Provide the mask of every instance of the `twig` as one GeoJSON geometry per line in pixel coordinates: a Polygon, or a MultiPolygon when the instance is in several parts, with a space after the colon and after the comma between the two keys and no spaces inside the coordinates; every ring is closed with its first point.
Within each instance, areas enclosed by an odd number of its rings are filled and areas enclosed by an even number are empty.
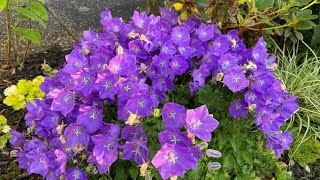
{"type": "Polygon", "coordinates": [[[58,16],[45,5],[44,6],[47,10],[47,11],[53,15],[54,19],[58,21],[59,25],[63,27],[63,28],[68,34],[69,35],[71,36],[74,41],[77,41],[77,39],[72,33],[66,25],[60,20],[58,16]]]}
{"type": "Polygon", "coordinates": [[[7,34],[7,62],[10,67],[11,63],[10,65],[11,56],[11,22],[10,5],[10,1],[7,1],[5,9],[6,18],[7,34]]]}

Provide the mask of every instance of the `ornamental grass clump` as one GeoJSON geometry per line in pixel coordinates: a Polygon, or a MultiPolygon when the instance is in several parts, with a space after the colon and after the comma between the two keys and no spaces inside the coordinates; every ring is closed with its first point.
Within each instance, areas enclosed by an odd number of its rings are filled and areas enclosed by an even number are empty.
{"type": "MultiPolygon", "coordinates": [[[[94,165],[100,174],[108,173],[117,159],[131,160],[141,167],[141,174],[150,176],[150,166],[156,167],[163,179],[184,176],[187,170],[196,168],[198,161],[203,155],[200,143],[212,140],[212,132],[218,127],[219,123],[208,110],[206,104],[199,107],[186,106],[166,100],[166,93],[178,85],[180,78],[191,80],[189,86],[191,95],[203,87],[210,78],[227,86],[234,93],[240,98],[230,104],[230,112],[233,118],[247,118],[249,111],[255,113],[256,123],[267,136],[267,146],[275,151],[279,158],[283,150],[287,150],[292,140],[289,132],[280,132],[280,126],[299,108],[294,96],[290,96],[273,74],[275,57],[268,55],[265,42],[261,37],[254,48],[249,49],[245,46],[234,29],[223,35],[215,24],[206,24],[191,18],[184,22],[179,22],[177,14],[163,7],[160,16],[148,15],[144,12],[135,12],[130,23],[125,23],[119,18],[113,17],[108,9],[101,13],[102,32],[98,33],[91,30],[85,31],[82,39],[66,57],[66,65],[51,78],[46,77],[40,88],[46,95],[42,101],[38,99],[26,105],[28,111],[25,117],[26,123],[30,127],[32,137],[25,138],[21,133],[12,130],[11,144],[18,150],[17,155],[20,168],[26,169],[29,174],[34,173],[39,174],[47,179],[56,179],[60,176],[64,176],[68,179],[87,179],[87,174],[84,165],[94,165]],[[153,157],[149,157],[148,136],[144,129],[147,122],[160,120],[152,116],[161,109],[162,125],[162,132],[150,132],[157,133],[160,147],[153,157]]],[[[212,170],[222,166],[218,163],[212,163],[207,166],[212,170]]]]}

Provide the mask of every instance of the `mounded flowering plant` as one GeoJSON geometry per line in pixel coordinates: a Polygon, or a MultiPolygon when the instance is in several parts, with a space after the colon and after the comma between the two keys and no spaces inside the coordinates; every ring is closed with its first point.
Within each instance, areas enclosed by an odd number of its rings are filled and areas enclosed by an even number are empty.
{"type": "MultiPolygon", "coordinates": [[[[27,111],[25,118],[29,130],[27,136],[12,129],[10,142],[17,150],[19,168],[26,169],[29,174],[36,173],[47,179],[58,179],[62,177],[69,179],[87,179],[89,173],[101,174],[110,173],[113,165],[122,159],[131,161],[140,167],[141,176],[153,177],[152,171],[156,168],[163,179],[175,179],[179,176],[184,176],[187,171],[196,168],[199,161],[203,156],[204,143],[212,140],[212,133],[219,125],[219,120],[214,117],[205,104],[199,105],[191,104],[183,105],[176,102],[168,94],[172,94],[172,90],[182,85],[187,85],[191,96],[210,81],[223,84],[239,98],[230,103],[229,112],[233,118],[246,118],[250,112],[255,115],[257,127],[267,135],[267,147],[274,150],[279,158],[283,150],[288,150],[292,140],[290,132],[281,132],[280,127],[298,108],[296,97],[288,94],[281,83],[273,74],[275,58],[267,53],[265,42],[261,37],[254,48],[247,48],[238,35],[235,29],[223,35],[215,24],[207,24],[191,18],[184,22],[180,22],[176,13],[163,7],[160,16],[148,15],[144,12],[135,12],[130,23],[124,23],[121,18],[113,17],[108,9],[102,12],[100,22],[103,28],[100,33],[90,30],[84,32],[81,40],[66,57],[66,64],[52,77],[46,77],[40,87],[46,95],[43,100],[36,100],[26,105],[27,111]],[[150,148],[149,144],[159,144],[150,148]],[[95,170],[88,170],[89,165],[95,170]]],[[[224,155],[211,149],[206,156],[218,158],[224,155]]],[[[209,162],[208,167],[211,171],[222,166],[216,162],[209,162]]]]}

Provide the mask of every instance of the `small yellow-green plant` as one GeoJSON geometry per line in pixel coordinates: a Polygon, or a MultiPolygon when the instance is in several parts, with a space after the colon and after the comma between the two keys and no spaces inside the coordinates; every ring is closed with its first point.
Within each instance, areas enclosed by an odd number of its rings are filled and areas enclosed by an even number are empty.
{"type": "Polygon", "coordinates": [[[10,134],[9,132],[11,128],[10,127],[7,123],[7,119],[2,115],[0,115],[0,148],[1,150],[5,146],[7,142],[10,138],[10,134]]]}
{"type": "Polygon", "coordinates": [[[22,79],[18,81],[17,85],[13,85],[5,89],[4,94],[6,97],[3,101],[3,103],[9,106],[12,106],[14,110],[17,110],[25,108],[25,104],[32,101],[37,98],[43,99],[42,98],[44,97],[44,93],[42,91],[39,86],[43,82],[44,78],[43,76],[37,76],[36,78],[32,80],[28,80],[22,79]]]}

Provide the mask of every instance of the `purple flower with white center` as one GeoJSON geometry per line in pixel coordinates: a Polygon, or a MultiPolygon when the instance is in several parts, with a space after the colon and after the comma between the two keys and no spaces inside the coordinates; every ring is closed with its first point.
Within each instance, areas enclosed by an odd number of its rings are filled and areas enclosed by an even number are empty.
{"type": "Polygon", "coordinates": [[[223,81],[223,83],[233,92],[237,92],[242,90],[249,86],[250,82],[249,81],[246,77],[244,73],[243,73],[241,69],[233,69],[228,71],[227,72],[224,76],[223,81]]]}
{"type": "Polygon", "coordinates": [[[220,36],[214,40],[211,49],[210,47],[210,52],[215,55],[218,56],[220,56],[224,54],[229,51],[230,47],[230,43],[228,39],[229,38],[223,35],[221,36],[220,36]]]}
{"type": "Polygon", "coordinates": [[[153,78],[152,79],[152,89],[160,91],[165,91],[169,89],[172,89],[174,85],[173,82],[174,78],[175,77],[171,75],[167,76],[159,75],[153,78]]]}
{"type": "Polygon", "coordinates": [[[231,70],[233,67],[234,69],[238,68],[238,59],[234,56],[228,53],[224,55],[219,59],[218,58],[218,63],[221,71],[224,72],[231,70]]]}
{"type": "Polygon", "coordinates": [[[251,77],[252,80],[253,78],[253,83],[251,83],[251,89],[254,89],[259,92],[263,93],[272,86],[273,82],[275,79],[274,75],[272,75],[269,71],[268,73],[260,74],[256,76],[251,77]]]}
{"type": "Polygon", "coordinates": [[[45,127],[45,128],[52,129],[57,127],[61,122],[61,118],[57,112],[49,110],[46,110],[45,113],[45,115],[41,122],[41,125],[45,127]]]}
{"type": "Polygon", "coordinates": [[[49,159],[46,155],[45,153],[41,153],[37,152],[34,150],[31,151],[26,154],[26,156],[29,163],[30,161],[30,164],[27,170],[28,174],[30,174],[34,173],[42,175],[44,178],[48,172],[49,159]]]}
{"type": "Polygon", "coordinates": [[[87,180],[88,178],[85,171],[80,169],[76,167],[74,167],[72,168],[68,170],[67,169],[66,176],[66,180],[87,180]]]}
{"type": "Polygon", "coordinates": [[[55,111],[59,111],[65,116],[73,110],[75,105],[75,99],[73,93],[65,89],[55,89],[51,91],[47,96],[53,99],[51,106],[51,110],[55,111]]]}
{"type": "Polygon", "coordinates": [[[189,66],[184,57],[179,55],[174,56],[172,59],[171,59],[169,64],[175,76],[176,75],[183,75],[181,74],[185,73],[189,66]]]}
{"type": "Polygon", "coordinates": [[[149,24],[151,20],[147,15],[146,12],[143,12],[139,13],[138,11],[134,11],[134,14],[132,18],[134,25],[141,29],[142,29],[146,28],[149,24]]]}
{"type": "Polygon", "coordinates": [[[54,79],[49,77],[45,77],[44,81],[41,83],[40,88],[45,94],[47,94],[54,89],[58,87],[58,85],[57,85],[55,80],[54,79]]]}
{"type": "Polygon", "coordinates": [[[9,132],[10,132],[11,137],[9,141],[15,148],[20,146],[24,144],[25,140],[25,139],[23,134],[19,132],[14,130],[10,130],[9,132]]]}
{"type": "Polygon", "coordinates": [[[88,66],[88,59],[82,54],[74,50],[70,53],[71,54],[66,55],[66,60],[67,64],[63,67],[63,71],[65,71],[67,73],[74,73],[88,66]]]}
{"type": "Polygon", "coordinates": [[[165,7],[166,8],[160,8],[161,19],[163,19],[168,22],[172,25],[174,25],[178,23],[178,16],[176,12],[174,11],[172,11],[165,7]]]}
{"type": "Polygon", "coordinates": [[[79,113],[80,113],[77,118],[76,124],[80,125],[86,128],[89,133],[92,133],[98,130],[102,125],[102,118],[103,120],[102,110],[92,106],[86,106],[79,109],[79,113]]]}
{"type": "Polygon", "coordinates": [[[47,152],[47,145],[46,145],[42,142],[39,140],[35,138],[31,140],[27,140],[23,146],[24,151],[27,151],[25,152],[35,150],[39,153],[43,153],[47,152]]]}
{"type": "Polygon", "coordinates": [[[156,67],[160,74],[165,75],[169,74],[169,69],[168,71],[169,63],[169,56],[164,55],[160,54],[159,56],[154,56],[152,59],[152,64],[150,65],[156,66],[156,67]]]}
{"type": "Polygon", "coordinates": [[[188,129],[189,132],[193,134],[200,139],[204,140],[205,141],[210,141],[211,139],[211,132],[212,132],[216,129],[219,124],[219,122],[210,115],[206,106],[206,104],[195,109],[191,109],[187,110],[187,114],[186,121],[188,129]]]}
{"type": "Polygon", "coordinates": [[[261,36],[258,40],[257,44],[255,46],[252,50],[252,57],[254,61],[252,61],[256,64],[264,64],[268,55],[267,51],[266,44],[261,36]]]}
{"type": "Polygon", "coordinates": [[[64,138],[65,136],[67,140],[67,144],[72,147],[73,147],[77,146],[82,145],[85,147],[87,147],[89,142],[90,137],[88,132],[87,131],[83,126],[77,125],[73,123],[71,123],[65,128],[64,133],[64,138]]]}
{"type": "Polygon", "coordinates": [[[193,48],[188,45],[182,45],[178,47],[178,50],[180,54],[181,55],[185,58],[188,59],[186,58],[190,58],[193,53],[193,48]]]}
{"type": "Polygon", "coordinates": [[[273,109],[267,107],[265,108],[259,107],[255,109],[256,113],[256,117],[255,120],[257,125],[259,126],[261,130],[267,133],[271,132],[272,131],[279,131],[281,126],[284,122],[284,120],[280,118],[279,119],[280,115],[281,114],[273,112],[273,109]]]}
{"type": "Polygon", "coordinates": [[[152,160],[152,164],[158,169],[160,174],[163,179],[167,179],[174,176],[183,176],[186,172],[187,170],[195,168],[197,165],[197,160],[195,156],[193,156],[193,155],[190,148],[185,146],[168,144],[164,144],[162,147],[156,154],[152,160]]]}
{"type": "Polygon", "coordinates": [[[132,142],[128,141],[123,145],[121,147],[123,150],[123,154],[122,158],[125,160],[134,160],[137,165],[140,165],[147,162],[149,158],[149,150],[147,146],[147,142],[145,141],[136,141],[132,142]]]}
{"type": "Polygon", "coordinates": [[[181,131],[177,130],[166,130],[164,131],[159,133],[158,136],[159,141],[162,146],[167,143],[175,145],[175,144],[183,146],[189,146],[191,145],[191,141],[188,137],[186,133],[182,133],[181,131]]]}
{"type": "Polygon", "coordinates": [[[175,47],[173,42],[170,40],[166,42],[161,46],[160,52],[161,50],[161,53],[169,55],[174,55],[177,51],[176,47],[175,47]]]}
{"type": "Polygon", "coordinates": [[[130,41],[128,44],[129,50],[135,55],[139,58],[144,59],[146,59],[148,56],[147,52],[144,49],[143,44],[142,42],[137,40],[132,40],[134,41],[130,41]]]}
{"type": "Polygon", "coordinates": [[[250,90],[245,93],[245,101],[250,105],[255,105],[259,107],[261,106],[265,106],[266,101],[264,99],[262,95],[258,92],[254,90],[250,90]]]}
{"type": "Polygon", "coordinates": [[[88,96],[92,91],[94,82],[95,84],[95,78],[92,73],[91,75],[90,73],[85,71],[86,70],[81,70],[83,71],[79,71],[73,74],[71,74],[71,76],[74,80],[74,88],[77,93],[80,93],[84,95],[84,96],[88,96]]]}
{"type": "Polygon", "coordinates": [[[152,115],[152,100],[150,96],[143,94],[137,94],[128,100],[128,101],[125,107],[126,110],[134,114],[137,114],[138,116],[143,117],[152,115]]]}
{"type": "Polygon", "coordinates": [[[162,121],[163,119],[165,129],[178,129],[184,126],[186,122],[186,110],[184,106],[175,103],[169,102],[171,103],[167,103],[163,106],[162,113],[162,121]]]}
{"type": "Polygon", "coordinates": [[[196,31],[197,35],[201,41],[205,41],[204,42],[209,40],[213,38],[214,37],[214,33],[217,28],[215,25],[209,25],[201,24],[197,30],[196,31]]]}
{"type": "Polygon", "coordinates": [[[106,8],[101,14],[100,12],[100,19],[101,17],[100,24],[105,25],[103,24],[110,22],[108,21],[112,20],[112,15],[109,9],[106,8]]]}
{"type": "Polygon", "coordinates": [[[248,114],[248,103],[247,105],[246,101],[242,100],[235,100],[230,104],[229,109],[229,111],[231,115],[234,119],[237,118],[247,118],[248,114]]]}
{"type": "Polygon", "coordinates": [[[117,160],[118,156],[118,144],[116,140],[117,139],[109,138],[108,136],[101,134],[97,134],[99,135],[92,136],[91,138],[94,145],[95,145],[93,149],[93,155],[97,163],[97,164],[105,166],[107,166],[106,171],[107,172],[101,172],[99,173],[104,173],[109,172],[109,169],[112,164],[117,160]]]}
{"type": "Polygon", "coordinates": [[[206,77],[208,77],[210,74],[209,69],[208,71],[207,67],[201,67],[201,68],[196,70],[192,72],[193,82],[197,83],[198,87],[200,88],[204,86],[205,85],[205,81],[206,77]]]}
{"type": "Polygon", "coordinates": [[[189,45],[190,39],[190,35],[188,29],[186,27],[178,26],[173,28],[172,33],[171,39],[175,44],[180,45],[189,45]]]}
{"type": "Polygon", "coordinates": [[[136,56],[132,55],[120,54],[111,59],[109,63],[108,69],[112,74],[117,75],[125,75],[130,74],[136,71],[137,67],[136,66],[136,56]]]}
{"type": "Polygon", "coordinates": [[[291,138],[291,133],[292,132],[288,131],[283,133],[279,132],[272,132],[267,134],[267,145],[269,148],[274,150],[276,156],[280,158],[283,150],[288,150],[290,149],[290,145],[293,141],[292,136],[291,138]]]}
{"type": "Polygon", "coordinates": [[[157,105],[161,104],[159,103],[166,99],[165,92],[163,91],[162,91],[153,90],[149,91],[149,93],[151,97],[153,102],[153,107],[155,108],[159,106],[157,105]]]}
{"type": "Polygon", "coordinates": [[[129,141],[147,141],[147,137],[142,127],[140,126],[125,126],[122,131],[121,138],[122,136],[122,139],[129,141]]]}
{"type": "Polygon", "coordinates": [[[28,126],[32,126],[35,122],[42,119],[45,115],[46,104],[42,101],[38,99],[36,99],[32,102],[30,102],[26,104],[26,108],[28,112],[27,113],[24,118],[25,118],[26,122],[26,123],[28,126]]]}

